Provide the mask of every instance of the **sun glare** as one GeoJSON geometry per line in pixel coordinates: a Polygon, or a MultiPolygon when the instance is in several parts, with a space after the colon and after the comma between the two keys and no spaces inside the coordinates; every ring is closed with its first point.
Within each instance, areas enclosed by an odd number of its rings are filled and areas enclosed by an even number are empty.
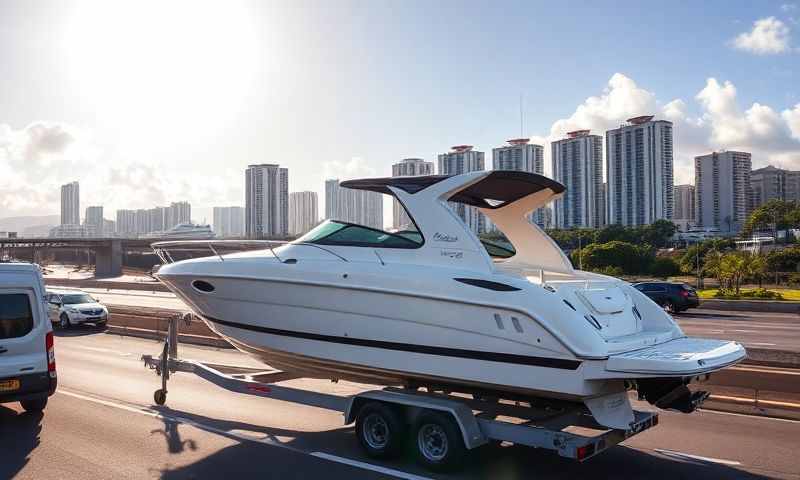
{"type": "Polygon", "coordinates": [[[67,24],[64,44],[66,48],[65,65],[75,85],[74,92],[88,108],[95,109],[98,117],[114,122],[114,127],[155,126],[157,130],[177,125],[196,134],[198,129],[215,128],[240,109],[252,85],[260,54],[254,29],[249,13],[243,6],[233,2],[175,1],[163,2],[103,2],[80,3],[67,24]]]}

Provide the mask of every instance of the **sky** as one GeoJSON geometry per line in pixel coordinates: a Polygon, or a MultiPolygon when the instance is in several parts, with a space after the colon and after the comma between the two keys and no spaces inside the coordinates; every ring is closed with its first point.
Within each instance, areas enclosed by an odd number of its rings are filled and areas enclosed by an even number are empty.
{"type": "Polygon", "coordinates": [[[76,179],[81,182],[81,206],[104,205],[106,219],[118,208],[147,208],[185,199],[192,203],[194,220],[211,222],[210,207],[244,204],[244,171],[249,163],[276,163],[289,168],[289,191],[316,190],[324,213],[324,179],[391,175],[391,164],[411,156],[433,161],[453,145],[469,144],[491,156],[491,149],[522,135],[545,145],[546,174],[549,170],[549,144],[571,130],[587,128],[600,135],[632,116],[648,114],[674,122],[676,183],[693,183],[693,157],[718,149],[751,151],[754,169],[768,164],[800,170],[800,1],[627,2],[623,10],[617,2],[332,1],[72,1],[0,0],[0,217],[53,214],[59,212],[59,185],[76,179]],[[525,117],[520,128],[520,97],[525,117]]]}

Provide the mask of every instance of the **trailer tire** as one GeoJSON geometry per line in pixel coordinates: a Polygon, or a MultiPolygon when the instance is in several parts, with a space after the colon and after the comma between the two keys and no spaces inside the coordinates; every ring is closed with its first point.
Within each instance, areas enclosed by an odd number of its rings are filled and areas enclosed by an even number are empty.
{"type": "Polygon", "coordinates": [[[405,425],[397,409],[385,403],[379,402],[370,402],[361,407],[356,418],[356,432],[359,442],[367,455],[373,458],[384,459],[396,457],[401,453],[404,442],[406,431],[405,425]]]}
{"type": "Polygon", "coordinates": [[[419,415],[413,429],[418,463],[431,470],[440,472],[449,471],[461,465],[466,456],[467,450],[465,446],[460,428],[449,414],[435,411],[426,411],[419,415]]]}

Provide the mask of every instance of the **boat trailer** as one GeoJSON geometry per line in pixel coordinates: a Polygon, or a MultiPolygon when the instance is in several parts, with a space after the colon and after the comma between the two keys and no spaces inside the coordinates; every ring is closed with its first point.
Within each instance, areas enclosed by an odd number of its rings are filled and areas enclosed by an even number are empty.
{"type": "Polygon", "coordinates": [[[634,420],[626,430],[610,429],[599,424],[583,403],[537,399],[524,402],[503,400],[478,395],[466,396],[445,391],[388,387],[345,396],[318,392],[279,384],[284,381],[301,377],[285,372],[263,370],[180,359],[178,355],[178,330],[181,323],[190,323],[192,314],[178,314],[169,320],[168,330],[160,356],[142,355],[143,364],[161,377],[161,387],[153,393],[156,405],[165,405],[169,377],[176,372],[191,373],[231,392],[289,402],[343,413],[345,426],[355,422],[357,437],[368,455],[374,458],[388,458],[399,453],[405,436],[413,438],[418,458],[423,465],[433,470],[443,470],[458,466],[466,452],[491,442],[507,442],[556,451],[562,457],[584,461],[631,437],[658,424],[658,413],[634,410],[634,420]]]}

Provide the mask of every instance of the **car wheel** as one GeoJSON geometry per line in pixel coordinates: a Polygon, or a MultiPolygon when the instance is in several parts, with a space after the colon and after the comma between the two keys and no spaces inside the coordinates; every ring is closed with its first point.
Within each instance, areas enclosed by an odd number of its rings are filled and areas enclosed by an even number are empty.
{"type": "Polygon", "coordinates": [[[60,318],[60,321],[59,326],[63,329],[67,329],[71,327],[72,325],[70,321],[69,317],[66,313],[62,313],[59,318],[60,318]]]}
{"type": "Polygon", "coordinates": [[[37,398],[20,401],[21,405],[26,412],[32,412],[30,413],[40,412],[44,410],[49,399],[45,396],[37,398]]]}

